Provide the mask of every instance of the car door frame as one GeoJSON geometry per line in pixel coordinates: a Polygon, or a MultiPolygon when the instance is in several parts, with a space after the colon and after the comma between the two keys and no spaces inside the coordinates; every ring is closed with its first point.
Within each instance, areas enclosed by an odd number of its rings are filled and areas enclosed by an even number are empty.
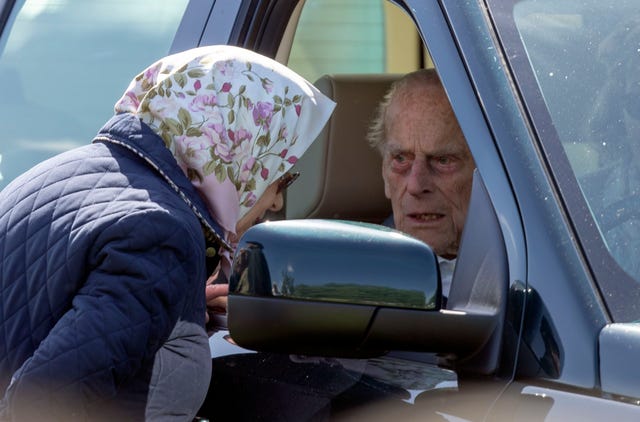
{"type": "MultiPolygon", "coordinates": [[[[481,34],[459,31],[457,40],[479,96],[482,100],[484,112],[504,161],[522,220],[525,257],[526,289],[540,295],[536,302],[544,307],[529,306],[529,316],[538,313],[545,316],[546,326],[556,327],[552,335],[539,326],[523,325],[524,335],[516,375],[522,377],[537,373],[540,379],[559,379],[567,385],[589,389],[597,387],[597,358],[596,341],[598,332],[606,322],[606,315],[579,252],[579,246],[572,239],[571,227],[562,209],[561,197],[542,162],[543,155],[537,147],[537,140],[513,80],[514,76],[501,55],[500,46],[493,42],[495,35],[488,33],[481,34]],[[543,367],[544,354],[555,348],[563,358],[557,374],[534,370],[533,366],[543,367]],[[524,359],[524,353],[538,339],[546,346],[534,359],[539,365],[532,365],[530,360],[524,359]],[[473,38],[480,35],[486,38],[489,49],[478,48],[473,38]],[[562,315],[572,315],[575,319],[569,328],[566,319],[562,322],[562,315]],[[554,233],[538,230],[539,227],[554,227],[554,233]],[[483,74],[479,69],[493,69],[483,74]],[[490,80],[502,77],[502,81],[490,80]],[[517,138],[522,142],[512,142],[517,138]]],[[[452,27],[480,28],[471,24],[470,18],[486,26],[490,19],[478,8],[475,16],[470,16],[469,8],[463,8],[454,2],[444,2],[452,27]]],[[[522,321],[536,321],[536,318],[526,318],[522,321]]]]}
{"type": "MultiPolygon", "coordinates": [[[[599,332],[609,320],[577,241],[577,236],[568,220],[562,197],[544,161],[544,155],[518,90],[516,79],[506,61],[495,34],[487,30],[475,34],[471,30],[458,32],[457,41],[472,78],[478,96],[482,99],[483,109],[504,164],[521,219],[524,259],[526,290],[534,293],[529,303],[528,315],[523,315],[523,335],[516,377],[524,377],[536,373],[538,378],[552,380],[574,388],[595,389],[598,385],[597,340],[599,332]],[[554,347],[560,355],[558,373],[554,374],[544,370],[543,355],[554,347]],[[538,372],[525,358],[524,352],[538,339],[546,346],[535,357],[538,361],[538,372]],[[544,319],[552,329],[544,331],[543,324],[534,327],[537,315],[545,315],[544,319]],[[476,40],[482,36],[486,41],[487,48],[478,48],[476,40]],[[492,69],[483,74],[482,69],[492,69]],[[570,319],[562,316],[571,315],[570,319]]],[[[462,8],[456,1],[442,1],[453,28],[488,28],[491,20],[479,3],[474,11],[471,7],[462,8]]],[[[489,186],[490,194],[498,193],[489,186]]]]}
{"type": "Polygon", "coordinates": [[[226,0],[222,1],[215,1],[209,14],[207,22],[198,45],[228,44],[247,48],[272,58],[276,56],[281,40],[289,22],[290,17],[298,4],[300,0],[226,0]]]}
{"type": "MultiPolygon", "coordinates": [[[[412,1],[401,1],[393,2],[409,13],[415,21],[423,39],[427,41],[427,45],[442,78],[457,115],[465,133],[474,133],[472,150],[480,168],[484,168],[487,176],[485,182],[492,192],[511,192],[508,180],[492,137],[470,79],[442,9],[436,0],[426,2],[412,1]]],[[[248,13],[236,21],[230,43],[254,49],[272,57],[276,55],[280,39],[286,28],[289,16],[296,5],[295,1],[280,2],[282,7],[277,8],[274,1],[265,0],[242,3],[246,6],[250,4],[256,6],[253,10],[269,11],[253,21],[248,13]],[[277,24],[272,26],[269,19],[275,19],[277,24]]],[[[521,253],[524,249],[524,243],[517,206],[512,195],[502,193],[491,198],[505,236],[509,253],[510,284],[513,288],[513,319],[518,322],[523,309],[522,288],[526,273],[525,258],[521,253]]],[[[495,398],[503,388],[503,384],[511,379],[514,369],[516,340],[507,341],[510,350],[503,359],[499,385],[491,391],[495,398]]],[[[488,412],[492,400],[485,400],[482,412],[488,412]]],[[[215,38],[212,37],[201,40],[204,45],[215,38]]],[[[519,324],[513,324],[517,333],[519,324]]],[[[410,361],[414,358],[405,354],[410,361]]]]}
{"type": "MultiPolygon", "coordinates": [[[[428,49],[473,155],[476,165],[486,187],[503,234],[507,255],[509,278],[508,315],[499,372],[502,379],[512,379],[517,355],[517,344],[520,333],[525,300],[527,261],[524,252],[526,243],[519,208],[499,150],[496,145],[493,133],[485,114],[484,103],[479,96],[472,76],[468,70],[469,63],[464,51],[460,49],[458,38],[465,28],[452,26],[448,10],[438,1],[426,2],[406,0],[405,10],[410,10],[424,43],[428,49]]],[[[491,39],[486,39],[487,49],[492,47],[491,39]]]]}
{"type": "Polygon", "coordinates": [[[7,23],[12,9],[16,1],[17,0],[0,0],[0,35],[1,35],[7,23]]]}

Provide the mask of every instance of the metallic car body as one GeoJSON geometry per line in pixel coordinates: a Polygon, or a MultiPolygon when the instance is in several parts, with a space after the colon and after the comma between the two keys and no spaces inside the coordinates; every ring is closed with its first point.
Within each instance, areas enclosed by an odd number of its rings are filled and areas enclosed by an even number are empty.
{"type": "MultiPolygon", "coordinates": [[[[521,84],[529,83],[500,39],[510,34],[498,34],[496,27],[504,17],[494,1],[408,0],[394,2],[412,17],[432,57],[469,144],[502,237],[507,281],[501,335],[489,351],[468,364],[477,368],[493,358],[488,375],[468,377],[462,365],[458,374],[429,355],[403,351],[368,360],[303,356],[287,353],[286,343],[271,345],[281,353],[254,352],[231,346],[224,354],[214,353],[214,374],[209,396],[200,417],[221,420],[388,420],[392,418],[431,420],[600,420],[610,417],[620,421],[640,418],[640,368],[635,364],[640,346],[640,331],[635,323],[615,321],[598,285],[604,274],[593,269],[581,238],[580,225],[573,221],[561,181],[548,163],[549,147],[541,139],[541,126],[530,117],[539,110],[523,98],[521,84]]],[[[269,0],[195,1],[190,1],[171,48],[171,53],[202,44],[229,43],[244,46],[275,57],[291,14],[298,2],[269,0]]],[[[0,1],[0,24],[5,24],[15,1],[0,1]]],[[[216,341],[225,343],[224,331],[215,335],[216,341]]]]}

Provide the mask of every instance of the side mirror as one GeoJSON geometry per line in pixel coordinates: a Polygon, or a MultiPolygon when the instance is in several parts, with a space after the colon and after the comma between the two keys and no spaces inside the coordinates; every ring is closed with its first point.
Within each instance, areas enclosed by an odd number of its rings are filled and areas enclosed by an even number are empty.
{"type": "Polygon", "coordinates": [[[231,336],[241,347],[263,351],[339,357],[368,357],[381,355],[390,350],[408,350],[445,353],[463,357],[476,351],[492,333],[497,315],[490,313],[471,314],[441,309],[442,296],[437,258],[428,245],[418,240],[394,230],[378,225],[331,220],[290,220],[259,224],[246,232],[238,245],[232,270],[228,308],[228,324],[231,336]]]}

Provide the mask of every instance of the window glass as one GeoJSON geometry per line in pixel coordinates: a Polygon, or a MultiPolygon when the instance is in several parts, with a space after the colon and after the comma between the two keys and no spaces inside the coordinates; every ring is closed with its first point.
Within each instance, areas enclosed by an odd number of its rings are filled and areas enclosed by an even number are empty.
{"type": "Polygon", "coordinates": [[[311,81],[315,81],[324,73],[384,73],[384,41],[383,8],[382,1],[373,2],[365,0],[354,1],[332,0],[307,0],[303,9],[290,54],[289,66],[311,81]],[[363,3],[369,3],[368,7],[363,3]]]}
{"type": "MultiPolygon", "coordinates": [[[[640,317],[632,291],[637,291],[640,278],[640,72],[640,2],[629,0],[572,0],[561,2],[550,0],[527,0],[514,3],[510,9],[512,22],[502,21],[505,26],[513,25],[516,36],[502,36],[523,93],[546,153],[571,212],[585,250],[612,313],[617,320],[634,320],[640,317]],[[523,62],[533,75],[527,78],[523,62]],[[579,194],[571,197],[572,185],[579,194]]],[[[494,9],[505,8],[504,3],[495,2],[494,9]]],[[[510,15],[494,11],[494,15],[504,17],[510,15]]],[[[509,28],[503,28],[503,34],[509,34],[509,28]]]]}
{"type": "Polygon", "coordinates": [[[312,82],[329,73],[403,73],[417,69],[424,57],[418,34],[412,21],[401,9],[383,0],[306,0],[298,25],[292,46],[288,63],[290,67],[312,82]]]}
{"type": "MultiPolygon", "coordinates": [[[[414,22],[402,9],[384,0],[306,0],[297,25],[287,65],[312,82],[327,74],[407,73],[422,67],[433,67],[422,43],[414,22]]],[[[412,404],[416,396],[424,392],[433,390],[457,392],[457,377],[455,372],[437,366],[438,359],[433,354],[392,352],[383,357],[374,359],[324,359],[295,357],[296,361],[307,366],[311,363],[331,364],[331,371],[319,368],[317,373],[322,374],[323,386],[329,386],[338,393],[332,373],[338,368],[344,368],[354,383],[346,392],[340,392],[336,402],[349,402],[352,390],[364,395],[372,391],[381,397],[412,404]]],[[[306,373],[297,379],[304,379],[307,386],[313,385],[306,381],[314,378],[306,373]]],[[[301,366],[288,372],[308,371],[301,366]]],[[[307,153],[304,158],[308,159],[311,154],[307,153]]],[[[378,155],[372,149],[371,154],[378,155]]]]}
{"type": "Polygon", "coordinates": [[[133,76],[151,62],[168,53],[188,0],[141,0],[133,2],[128,0],[28,0],[17,2],[0,41],[0,117],[2,124],[2,137],[0,141],[0,190],[12,179],[38,162],[64,150],[90,142],[91,138],[113,113],[113,105],[122,93],[133,76]]]}

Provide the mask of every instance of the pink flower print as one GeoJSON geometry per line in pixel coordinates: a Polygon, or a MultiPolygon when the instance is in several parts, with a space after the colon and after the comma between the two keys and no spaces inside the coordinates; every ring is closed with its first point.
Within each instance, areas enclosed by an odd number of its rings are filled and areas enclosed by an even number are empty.
{"type": "Polygon", "coordinates": [[[212,127],[215,132],[218,133],[221,138],[225,138],[225,128],[222,122],[216,120],[216,122],[212,123],[211,127],[212,127]]]}
{"type": "Polygon", "coordinates": [[[254,193],[252,192],[247,192],[246,195],[245,200],[244,198],[243,205],[246,207],[251,207],[256,203],[256,199],[257,199],[254,193]]]}
{"type": "Polygon", "coordinates": [[[194,141],[199,140],[206,143],[209,146],[213,146],[213,148],[215,155],[225,162],[230,162],[234,155],[233,149],[223,131],[218,130],[217,125],[211,124],[202,127],[202,137],[194,138],[194,141]]]}
{"type": "Polygon", "coordinates": [[[236,182],[245,183],[253,177],[251,170],[257,165],[255,156],[252,153],[251,149],[253,145],[251,142],[246,142],[238,143],[237,138],[238,134],[236,132],[236,142],[233,147],[233,162],[240,167],[236,182]]]}
{"type": "Polygon", "coordinates": [[[279,131],[278,138],[279,139],[286,139],[288,135],[288,130],[286,126],[282,126],[279,131]]]}
{"type": "Polygon", "coordinates": [[[216,155],[226,162],[230,162],[233,156],[231,146],[226,143],[222,142],[220,143],[216,143],[214,147],[214,151],[216,155]]]}
{"type": "Polygon", "coordinates": [[[201,88],[201,82],[200,80],[196,80],[194,83],[194,90],[197,91],[201,88]]]}
{"type": "Polygon", "coordinates": [[[295,156],[290,156],[286,161],[290,163],[291,164],[295,164],[297,161],[299,159],[295,156]]]}
{"type": "Polygon", "coordinates": [[[261,81],[263,89],[268,93],[271,94],[273,89],[273,82],[267,78],[261,78],[261,81]]]}
{"type": "Polygon", "coordinates": [[[242,167],[242,171],[250,171],[253,167],[256,161],[256,158],[252,156],[247,159],[242,167]]]}
{"type": "MultiPolygon", "coordinates": [[[[137,110],[137,109],[139,106],[139,101],[136,95],[133,91],[130,91],[126,93],[126,97],[128,97],[131,101],[132,110],[131,111],[137,110]]],[[[127,107],[128,109],[130,108],[128,107],[127,107]]]]}
{"type": "Polygon", "coordinates": [[[301,106],[300,104],[296,104],[295,107],[295,109],[297,116],[300,116],[301,110],[301,106]]]}
{"type": "Polygon", "coordinates": [[[223,62],[219,62],[214,65],[215,70],[214,74],[217,79],[220,75],[224,76],[223,80],[239,80],[242,76],[242,72],[245,66],[236,66],[235,61],[228,60],[223,62]]]}
{"type": "Polygon", "coordinates": [[[165,116],[175,116],[178,114],[180,107],[180,102],[175,100],[174,98],[157,95],[152,99],[150,103],[150,107],[154,110],[160,111],[165,116]]]}
{"type": "Polygon", "coordinates": [[[228,82],[225,82],[222,87],[221,90],[221,92],[225,92],[226,93],[230,91],[232,87],[232,84],[228,82]]]}
{"type": "Polygon", "coordinates": [[[192,137],[181,136],[176,138],[178,161],[183,169],[188,167],[191,168],[201,170],[206,163],[211,159],[208,149],[210,145],[210,141],[205,137],[192,138],[192,137]]]}
{"type": "Polygon", "coordinates": [[[234,136],[235,137],[231,138],[235,145],[239,145],[241,143],[246,140],[251,139],[252,135],[250,132],[245,129],[242,128],[234,132],[234,136]]]}
{"type": "Polygon", "coordinates": [[[155,66],[149,67],[144,73],[144,77],[151,85],[155,84],[156,79],[159,72],[160,68],[163,64],[159,63],[155,66]]]}
{"type": "Polygon", "coordinates": [[[263,180],[267,180],[267,179],[269,175],[269,170],[267,168],[263,167],[261,171],[261,176],[263,180]]]}
{"type": "Polygon", "coordinates": [[[280,152],[279,156],[282,158],[285,158],[288,151],[288,149],[284,149],[280,152]]]}
{"type": "Polygon", "coordinates": [[[244,154],[244,150],[241,154],[237,154],[234,158],[234,162],[245,162],[242,166],[238,175],[238,182],[245,184],[255,177],[254,176],[252,169],[258,165],[256,161],[255,157],[244,154]]]}
{"type": "Polygon", "coordinates": [[[217,97],[213,94],[202,94],[204,95],[199,95],[194,98],[190,106],[190,110],[194,112],[201,111],[205,111],[207,108],[212,107],[217,105],[217,97]]]}
{"type": "Polygon", "coordinates": [[[218,71],[223,75],[229,75],[234,69],[233,63],[230,59],[226,61],[222,62],[215,65],[218,71]]]}
{"type": "Polygon", "coordinates": [[[271,122],[274,107],[272,103],[264,102],[259,101],[253,110],[253,116],[254,122],[256,126],[260,126],[268,131],[271,122]]]}

